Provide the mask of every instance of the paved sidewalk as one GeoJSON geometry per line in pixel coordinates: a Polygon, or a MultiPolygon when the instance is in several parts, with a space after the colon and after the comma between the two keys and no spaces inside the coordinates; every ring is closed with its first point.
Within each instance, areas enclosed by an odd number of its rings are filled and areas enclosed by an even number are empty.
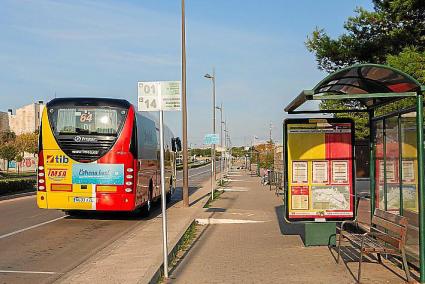
{"type": "MultiPolygon", "coordinates": [[[[59,283],[149,283],[149,282],[163,263],[162,232],[162,214],[156,216],[150,221],[137,228],[129,234],[124,236],[94,255],[57,281],[59,283]]],[[[201,211],[209,196],[209,181],[202,183],[202,187],[190,195],[191,206],[187,208],[182,207],[182,201],[177,202],[167,209],[168,229],[168,250],[171,251],[180,239],[194,219],[201,211]]]]}
{"type": "MultiPolygon", "coordinates": [[[[204,222],[208,223],[188,253],[171,275],[168,283],[356,283],[353,275],[357,275],[358,262],[354,260],[349,261],[347,266],[342,263],[338,265],[335,260],[336,255],[334,250],[327,247],[305,247],[298,233],[303,229],[300,225],[291,225],[283,223],[283,213],[282,198],[275,195],[274,191],[269,191],[269,186],[261,186],[258,177],[250,177],[243,171],[233,173],[230,179],[234,180],[228,188],[236,191],[226,191],[211,205],[213,206],[197,216],[204,222]]],[[[366,260],[363,267],[362,278],[362,283],[403,283],[404,272],[392,264],[384,261],[388,268],[370,261],[366,260]]]]}

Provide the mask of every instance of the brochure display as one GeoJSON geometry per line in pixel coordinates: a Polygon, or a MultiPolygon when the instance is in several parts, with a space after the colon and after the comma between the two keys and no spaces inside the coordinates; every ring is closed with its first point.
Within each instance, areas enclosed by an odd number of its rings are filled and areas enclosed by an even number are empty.
{"type": "Polygon", "coordinates": [[[333,119],[286,119],[284,124],[286,174],[286,202],[286,218],[290,221],[310,221],[323,222],[329,220],[337,220],[352,219],[354,215],[354,150],[353,146],[354,132],[353,122],[349,119],[333,119]]]}

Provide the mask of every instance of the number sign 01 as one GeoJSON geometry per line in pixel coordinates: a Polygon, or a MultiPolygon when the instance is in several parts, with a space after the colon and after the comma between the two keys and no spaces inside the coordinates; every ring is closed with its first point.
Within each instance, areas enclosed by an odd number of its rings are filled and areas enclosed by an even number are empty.
{"type": "Polygon", "coordinates": [[[160,110],[160,106],[158,102],[159,100],[159,82],[139,82],[138,85],[138,110],[141,111],[158,111],[160,110]]]}

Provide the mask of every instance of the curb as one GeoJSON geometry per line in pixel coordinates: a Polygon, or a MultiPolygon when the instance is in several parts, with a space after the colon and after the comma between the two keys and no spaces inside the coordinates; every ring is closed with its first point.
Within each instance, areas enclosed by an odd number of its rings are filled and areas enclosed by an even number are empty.
{"type": "Polygon", "coordinates": [[[29,196],[36,195],[36,191],[29,191],[31,192],[26,192],[15,194],[10,195],[0,196],[0,201],[8,200],[17,198],[29,196]]]}
{"type": "MultiPolygon", "coordinates": [[[[168,262],[171,263],[174,259],[177,253],[178,248],[181,244],[183,240],[183,237],[191,226],[196,223],[196,218],[194,217],[192,221],[188,223],[183,231],[180,235],[178,240],[171,250],[168,254],[168,262]]],[[[148,283],[151,284],[156,284],[163,275],[164,266],[164,262],[162,261],[160,266],[156,271],[148,283]]],[[[206,198],[201,208],[205,208],[204,207],[208,202],[209,198],[206,198]]],[[[207,196],[209,195],[208,193],[207,196]]]]}
{"type": "MultiPolygon", "coordinates": [[[[169,262],[172,262],[177,254],[178,248],[182,243],[183,242],[183,238],[186,233],[191,226],[196,223],[196,219],[194,218],[186,227],[182,234],[180,236],[178,241],[174,246],[170,252],[169,251],[168,258],[169,262]]],[[[162,263],[150,280],[148,283],[150,284],[154,284],[158,283],[158,282],[163,275],[163,272],[164,264],[162,261],[162,263]]]]}

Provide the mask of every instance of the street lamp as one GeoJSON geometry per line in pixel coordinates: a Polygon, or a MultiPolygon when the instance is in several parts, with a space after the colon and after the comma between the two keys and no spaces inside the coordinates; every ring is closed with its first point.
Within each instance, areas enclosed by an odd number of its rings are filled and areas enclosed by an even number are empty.
{"type": "MultiPolygon", "coordinates": [[[[208,73],[204,75],[205,78],[213,80],[212,81],[213,86],[212,99],[212,128],[214,136],[216,134],[215,123],[215,70],[213,67],[213,75],[208,74],[208,73]]],[[[215,144],[211,144],[211,159],[212,163],[211,184],[211,200],[213,200],[214,187],[215,179],[216,181],[215,160],[215,144]]]]}
{"type": "Polygon", "coordinates": [[[216,109],[220,110],[220,142],[221,150],[220,165],[221,181],[223,178],[223,148],[224,150],[223,141],[223,107],[222,102],[219,108],[219,106],[216,106],[216,109]]]}

